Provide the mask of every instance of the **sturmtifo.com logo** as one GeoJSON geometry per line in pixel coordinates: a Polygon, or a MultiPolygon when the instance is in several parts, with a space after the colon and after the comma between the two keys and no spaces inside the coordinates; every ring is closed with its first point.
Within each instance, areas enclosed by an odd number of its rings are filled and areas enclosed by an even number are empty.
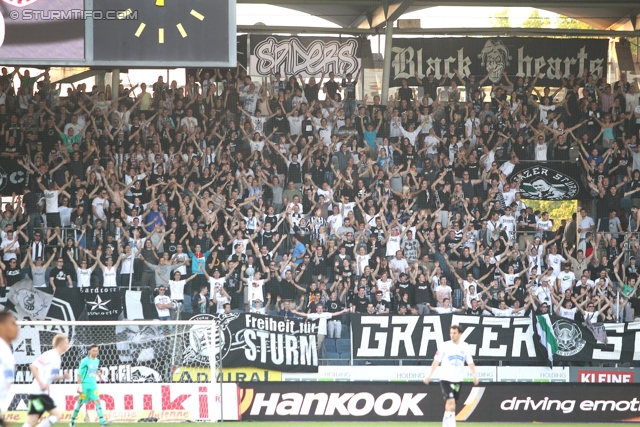
{"type": "Polygon", "coordinates": [[[543,166],[533,166],[519,171],[517,176],[512,176],[512,181],[517,181],[521,173],[520,191],[523,199],[546,200],[574,200],[579,191],[579,183],[571,177],[559,171],[543,166]]]}
{"type": "Polygon", "coordinates": [[[581,329],[576,324],[563,320],[558,320],[553,324],[553,328],[558,344],[558,355],[567,357],[572,356],[580,352],[586,346],[586,341],[582,337],[581,329]]]}

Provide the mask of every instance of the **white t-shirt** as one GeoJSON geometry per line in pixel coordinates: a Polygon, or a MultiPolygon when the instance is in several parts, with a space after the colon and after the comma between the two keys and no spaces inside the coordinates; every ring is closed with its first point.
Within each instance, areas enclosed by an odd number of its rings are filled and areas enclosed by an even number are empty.
{"type": "Polygon", "coordinates": [[[264,125],[267,121],[265,117],[258,117],[252,116],[251,118],[252,124],[253,122],[254,131],[260,133],[260,135],[263,135],[264,125]]]}
{"type": "Polygon", "coordinates": [[[10,395],[10,388],[14,381],[15,369],[15,362],[11,346],[2,339],[0,339],[0,409],[5,409],[9,402],[7,400],[10,395]]]}
{"type": "Polygon", "coordinates": [[[92,285],[90,285],[90,280],[92,272],[92,268],[86,269],[78,268],[77,271],[77,279],[78,287],[81,288],[88,288],[92,285]]]}
{"type": "Polygon", "coordinates": [[[17,237],[14,231],[14,240],[9,240],[5,237],[0,245],[0,247],[3,251],[3,261],[9,261],[12,259],[17,259],[16,253],[4,251],[7,249],[12,250],[18,249],[20,245],[17,241],[17,237]]]}
{"type": "Polygon", "coordinates": [[[562,255],[558,254],[552,255],[554,254],[549,254],[548,257],[549,267],[553,267],[553,274],[556,278],[560,275],[561,271],[561,264],[565,262],[566,261],[562,255]]]}
{"type": "MultiPolygon", "coordinates": [[[[178,254],[176,252],[173,259],[175,264],[181,263],[181,262],[189,259],[188,255],[186,253],[182,253],[178,254]]],[[[174,272],[176,271],[180,272],[183,277],[187,274],[187,269],[186,265],[181,265],[181,266],[175,269],[174,272]]]]}
{"type": "Polygon", "coordinates": [[[583,316],[585,321],[592,323],[597,323],[599,320],[599,312],[597,311],[591,312],[585,311],[583,316]]]}
{"type": "Polygon", "coordinates": [[[564,293],[567,289],[571,289],[572,286],[575,280],[575,274],[571,271],[567,272],[563,271],[559,273],[558,277],[561,281],[560,285],[561,287],[561,291],[564,293]]]}
{"type": "Polygon", "coordinates": [[[400,250],[400,237],[401,236],[398,235],[394,236],[389,236],[389,237],[386,244],[386,256],[395,256],[397,251],[400,250]]]}
{"type": "Polygon", "coordinates": [[[551,296],[552,290],[545,286],[540,285],[536,290],[535,293],[536,293],[536,297],[540,300],[541,303],[546,303],[550,306],[552,305],[552,301],[551,296]]]}
{"type": "Polygon", "coordinates": [[[61,224],[63,227],[69,227],[70,225],[71,220],[71,216],[73,209],[69,207],[63,206],[59,207],[59,208],[61,224]]]}
{"type": "Polygon", "coordinates": [[[230,297],[216,296],[217,305],[216,310],[217,310],[217,314],[221,314],[224,313],[224,304],[229,303],[230,303],[230,297]]]}
{"type": "Polygon", "coordinates": [[[575,319],[575,315],[577,310],[577,308],[575,307],[571,309],[567,309],[563,307],[560,307],[558,311],[559,316],[573,320],[575,319]]]}
{"type": "Polygon", "coordinates": [[[169,280],[169,286],[171,294],[171,298],[175,300],[183,300],[184,298],[184,289],[186,282],[186,280],[175,281],[173,280],[169,280]]]}
{"type": "Polygon", "coordinates": [[[427,152],[428,156],[429,154],[434,155],[438,153],[437,149],[440,142],[435,136],[430,136],[429,134],[424,140],[425,144],[427,148],[427,152]]]}
{"type": "Polygon", "coordinates": [[[209,277],[209,295],[213,295],[215,292],[216,298],[220,298],[220,291],[224,286],[224,277],[215,278],[213,277],[209,277]]]}
{"type": "MultiPolygon", "coordinates": [[[[57,377],[61,375],[61,357],[55,349],[51,349],[41,354],[32,364],[38,369],[39,378],[48,385],[55,381],[57,377]]],[[[30,388],[30,394],[39,395],[49,395],[49,387],[45,390],[41,389],[35,377],[30,388]]]]}
{"type": "Polygon", "coordinates": [[[321,335],[326,335],[327,333],[327,320],[331,318],[332,318],[332,313],[321,313],[323,314],[315,313],[311,313],[307,315],[307,319],[314,320],[318,319],[319,320],[318,325],[318,334],[321,335]]]}
{"type": "Polygon", "coordinates": [[[170,310],[165,308],[166,309],[161,309],[157,307],[157,304],[170,304],[171,300],[168,296],[164,295],[159,295],[154,298],[154,304],[156,304],[156,309],[158,313],[158,316],[163,317],[171,316],[170,315],[170,310]]]}
{"type": "Polygon", "coordinates": [[[542,143],[544,144],[536,144],[534,148],[535,156],[535,160],[540,161],[547,161],[547,143],[542,143]]]}
{"type": "Polygon", "coordinates": [[[116,278],[116,268],[114,267],[108,268],[110,267],[105,267],[103,271],[103,287],[117,287],[116,278]]]}
{"type": "Polygon", "coordinates": [[[393,283],[393,282],[389,277],[385,282],[380,279],[377,280],[376,285],[377,290],[379,290],[383,292],[382,297],[385,301],[390,302],[391,300],[391,290],[393,283]]]}
{"type": "Polygon", "coordinates": [[[402,272],[400,273],[406,273],[406,272],[409,267],[407,260],[405,258],[399,259],[395,257],[390,261],[390,266],[393,270],[398,269],[402,272]]]}
{"type": "Polygon", "coordinates": [[[510,317],[514,315],[513,313],[513,309],[509,308],[503,310],[501,309],[496,308],[492,308],[492,313],[497,317],[510,317]]]}
{"type": "Polygon", "coordinates": [[[441,381],[448,381],[454,383],[462,382],[464,378],[464,369],[465,361],[468,365],[473,363],[471,352],[467,343],[461,341],[457,344],[450,340],[445,342],[440,345],[434,359],[440,363],[440,377],[441,381]]]}
{"type": "Polygon", "coordinates": [[[92,205],[94,207],[96,207],[96,212],[98,216],[99,219],[103,219],[105,210],[106,209],[108,208],[109,204],[108,200],[103,199],[99,197],[98,197],[93,200],[92,205]]]}
{"type": "Polygon", "coordinates": [[[339,213],[336,215],[329,215],[327,219],[327,222],[330,227],[331,228],[336,231],[340,228],[341,228],[343,223],[343,219],[341,215],[339,213]]]}
{"type": "Polygon", "coordinates": [[[44,194],[46,202],[46,213],[58,213],[59,211],[58,199],[59,191],[54,189],[54,191],[44,190],[44,194]]]}
{"type": "Polygon", "coordinates": [[[250,293],[249,296],[249,300],[252,302],[256,300],[261,300],[264,304],[265,298],[263,292],[264,280],[251,280],[249,283],[249,289],[250,293]]]}
{"type": "MultiPolygon", "coordinates": [[[[596,225],[592,218],[587,216],[579,221],[579,227],[584,230],[596,225]]],[[[587,231],[583,231],[580,236],[581,239],[585,239],[587,231]]]]}

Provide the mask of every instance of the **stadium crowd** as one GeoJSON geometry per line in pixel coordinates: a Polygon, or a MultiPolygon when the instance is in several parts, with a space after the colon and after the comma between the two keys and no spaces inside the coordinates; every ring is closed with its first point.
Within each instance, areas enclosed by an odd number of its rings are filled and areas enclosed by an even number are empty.
{"type": "MultiPolygon", "coordinates": [[[[2,258],[0,296],[27,274],[36,289],[53,294],[59,287],[134,287],[151,290],[159,318],[238,310],[296,316],[300,313],[363,313],[412,315],[463,311],[473,315],[520,316],[531,310],[594,322],[630,321],[638,311],[638,210],[640,206],[639,99],[636,85],[623,76],[611,86],[595,75],[563,76],[561,88],[537,88],[536,81],[505,76],[500,83],[487,86],[484,76],[417,76],[422,88],[409,87],[405,80],[384,106],[379,96],[356,98],[359,73],[306,79],[274,73],[268,79],[252,78],[240,66],[235,70],[191,73],[184,88],[159,78],[151,85],[119,86],[117,99],[110,99],[111,87],[71,87],[64,97],[45,71],[37,76],[3,68],[0,83],[1,158],[19,163],[28,173],[24,191],[5,203],[0,221],[2,258]],[[555,218],[527,206],[512,175],[519,162],[567,162],[578,156],[592,199],[580,201],[582,208],[570,218],[555,218]]],[[[340,337],[340,320],[329,322],[329,336],[340,337]]]]}

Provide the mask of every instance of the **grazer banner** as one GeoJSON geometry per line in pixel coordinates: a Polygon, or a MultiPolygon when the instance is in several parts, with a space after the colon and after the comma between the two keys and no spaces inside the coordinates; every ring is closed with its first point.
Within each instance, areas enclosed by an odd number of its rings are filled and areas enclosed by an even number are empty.
{"type": "MultiPolygon", "coordinates": [[[[532,321],[529,317],[495,317],[446,314],[423,316],[351,316],[353,358],[359,360],[384,359],[411,359],[416,360],[433,359],[439,344],[449,339],[449,329],[452,324],[460,325],[464,330],[462,339],[470,344],[473,357],[478,360],[492,360],[505,359],[523,361],[543,361],[546,357],[546,353],[541,352],[535,342],[532,321]]],[[[551,316],[553,326],[559,345],[559,351],[554,356],[554,363],[561,361],[587,361],[630,362],[640,360],[640,352],[636,352],[636,343],[640,343],[640,323],[618,324],[606,325],[609,344],[598,343],[588,329],[577,323],[561,317],[551,316]]]]}
{"type": "MultiPolygon", "coordinates": [[[[286,382],[282,383],[241,383],[240,413],[243,421],[408,421],[435,422],[441,420],[443,402],[439,383],[428,384],[402,383],[286,382]]],[[[640,422],[640,388],[634,385],[568,384],[523,383],[491,384],[475,386],[462,384],[456,421],[485,422],[640,422]]]]}
{"type": "Polygon", "coordinates": [[[477,81],[489,75],[485,85],[497,84],[504,81],[503,70],[512,82],[519,77],[533,79],[537,73],[541,74],[537,82],[538,86],[560,86],[562,73],[567,77],[571,74],[582,76],[585,70],[594,77],[600,74],[606,79],[608,51],[608,40],[535,38],[505,37],[507,38],[393,38],[392,65],[390,76],[390,86],[401,86],[401,79],[408,79],[410,85],[418,85],[415,75],[416,70],[421,79],[433,72],[438,82],[445,74],[450,78],[454,77],[454,69],[458,71],[464,79],[473,74],[477,81]]]}
{"type": "MultiPolygon", "coordinates": [[[[280,317],[246,313],[232,313],[215,315],[202,314],[190,318],[199,321],[211,320],[217,327],[214,348],[216,359],[222,359],[223,367],[243,367],[248,366],[286,372],[318,372],[317,333],[318,328],[317,321],[297,322],[280,317]]],[[[186,366],[210,366],[209,357],[209,344],[211,333],[210,327],[199,325],[190,327],[188,338],[184,340],[183,358],[182,363],[186,366]]]]}
{"type": "Polygon", "coordinates": [[[584,184],[581,177],[582,169],[580,164],[571,162],[555,163],[524,162],[516,165],[509,177],[510,182],[515,183],[519,182],[520,186],[520,192],[523,199],[558,201],[569,200],[580,200],[589,198],[589,190],[584,184]]]}
{"type": "Polygon", "coordinates": [[[361,68],[362,39],[348,37],[340,38],[261,36],[250,35],[251,52],[250,59],[250,67],[251,75],[269,76],[271,72],[280,72],[284,76],[320,77],[325,72],[327,80],[330,72],[336,73],[336,79],[341,78],[347,73],[354,73],[361,68]]]}

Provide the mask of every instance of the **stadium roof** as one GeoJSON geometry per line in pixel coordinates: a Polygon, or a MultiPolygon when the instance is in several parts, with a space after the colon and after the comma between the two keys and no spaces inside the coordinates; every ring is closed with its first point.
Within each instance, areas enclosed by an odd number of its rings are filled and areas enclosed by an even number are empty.
{"type": "Polygon", "coordinates": [[[554,1],[506,0],[346,0],[238,0],[238,3],[266,3],[292,9],[313,15],[334,23],[343,28],[376,28],[383,27],[386,20],[396,20],[405,13],[439,6],[484,7],[531,7],[550,11],[583,21],[600,30],[617,30],[636,31],[639,25],[636,20],[640,14],[640,3],[636,0],[561,0],[554,1]]]}

